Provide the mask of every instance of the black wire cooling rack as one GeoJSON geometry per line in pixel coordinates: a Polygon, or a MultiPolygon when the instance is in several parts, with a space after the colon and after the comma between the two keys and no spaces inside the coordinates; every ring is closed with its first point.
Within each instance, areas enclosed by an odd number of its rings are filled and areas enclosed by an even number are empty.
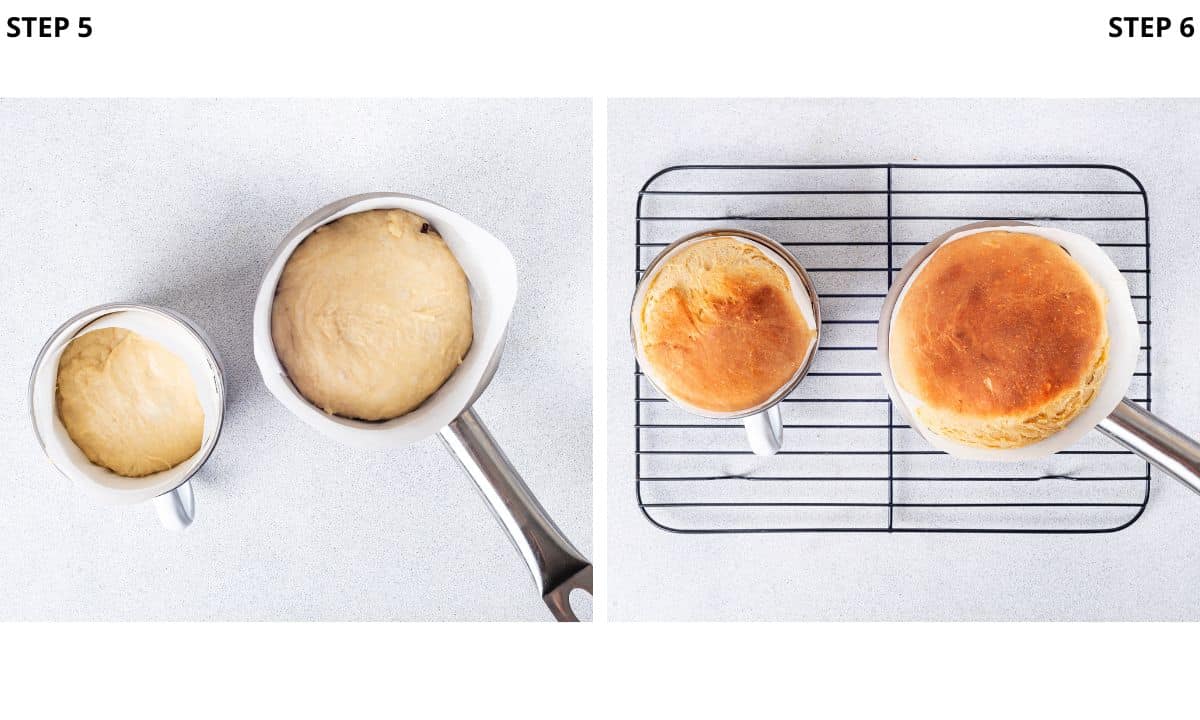
{"type": "Polygon", "coordinates": [[[1124,529],[1142,514],[1149,496],[1150,465],[1095,430],[1073,448],[1037,462],[989,463],[957,459],[930,448],[894,409],[879,375],[875,340],[880,309],[893,278],[914,251],[949,229],[980,220],[1019,220],[1064,227],[1094,239],[1112,256],[1129,283],[1143,338],[1130,398],[1150,407],[1150,286],[1148,201],[1142,184],[1122,167],[1094,164],[941,164],[889,163],[841,165],[691,165],[666,168],[649,178],[638,195],[635,234],[638,279],[651,259],[675,239],[701,229],[738,227],[761,232],[786,246],[808,270],[820,295],[823,315],[822,343],[809,375],[781,405],[785,427],[784,446],[778,455],[763,458],[750,453],[740,423],[699,418],[669,404],[637,368],[635,372],[635,454],[637,502],[648,519],[662,529],[684,533],[853,532],[1100,533],[1124,529]]]}

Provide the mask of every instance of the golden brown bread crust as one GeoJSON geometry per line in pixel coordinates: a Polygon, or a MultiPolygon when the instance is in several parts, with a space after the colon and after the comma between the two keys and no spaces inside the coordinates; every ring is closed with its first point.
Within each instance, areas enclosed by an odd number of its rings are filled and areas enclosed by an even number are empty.
{"type": "Polygon", "coordinates": [[[892,323],[890,347],[891,368],[898,386],[917,400],[915,413],[933,431],[968,445],[997,448],[1025,446],[1055,433],[1077,416],[1092,400],[1105,374],[1108,339],[1104,295],[1085,270],[1056,243],[1032,234],[1004,231],[985,231],[943,244],[926,262],[906,290],[892,323]]]}
{"type": "Polygon", "coordinates": [[[652,278],[639,308],[635,308],[639,345],[655,382],[669,395],[700,410],[719,413],[747,411],[766,401],[781,387],[788,383],[805,361],[816,334],[802,312],[785,271],[755,246],[732,237],[717,237],[690,244],[666,259],[652,278]]]}

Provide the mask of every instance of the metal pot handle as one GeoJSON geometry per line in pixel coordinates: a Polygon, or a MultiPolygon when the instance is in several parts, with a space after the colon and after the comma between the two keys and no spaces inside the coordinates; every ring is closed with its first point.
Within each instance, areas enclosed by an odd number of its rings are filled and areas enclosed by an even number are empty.
{"type": "Polygon", "coordinates": [[[473,410],[469,408],[440,432],[440,436],[470,475],[530,569],[538,591],[556,619],[560,621],[579,621],[570,606],[569,596],[572,589],[581,589],[592,594],[592,566],[573,546],[547,514],[473,410]]]}
{"type": "Polygon", "coordinates": [[[783,432],[781,412],[778,403],[750,416],[743,418],[743,423],[752,452],[757,455],[764,456],[774,455],[781,449],[783,432]]]}
{"type": "Polygon", "coordinates": [[[189,480],[168,492],[153,498],[152,502],[163,526],[170,530],[177,531],[183,531],[191,525],[195,517],[195,499],[189,480]]]}
{"type": "Polygon", "coordinates": [[[1126,398],[1098,426],[1099,430],[1144,458],[1157,467],[1181,482],[1194,492],[1200,494],[1200,443],[1160,419],[1126,398]]]}

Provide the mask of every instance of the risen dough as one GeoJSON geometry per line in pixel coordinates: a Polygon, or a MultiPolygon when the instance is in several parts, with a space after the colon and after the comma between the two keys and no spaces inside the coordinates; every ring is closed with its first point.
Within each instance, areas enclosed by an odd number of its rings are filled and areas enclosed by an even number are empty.
{"type": "Polygon", "coordinates": [[[183,360],[158,343],[122,328],[105,328],[78,335],[67,347],[59,360],[56,395],[59,416],[70,437],[90,461],[125,477],[141,477],[168,469],[186,460],[200,449],[205,421],[192,376],[183,360]]]}
{"type": "Polygon", "coordinates": [[[417,407],[444,383],[461,362],[472,342],[472,311],[466,276],[440,235],[425,218],[403,210],[374,210],[345,216],[316,230],[302,242],[287,261],[279,281],[272,310],[272,337],[278,356],[294,385],[309,401],[330,413],[361,420],[382,420],[401,416],[417,407]]]}

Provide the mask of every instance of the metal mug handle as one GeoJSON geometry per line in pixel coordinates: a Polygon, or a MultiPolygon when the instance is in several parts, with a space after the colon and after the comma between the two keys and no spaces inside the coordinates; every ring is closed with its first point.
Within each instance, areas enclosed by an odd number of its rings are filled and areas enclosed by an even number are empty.
{"type": "Polygon", "coordinates": [[[745,428],[749,444],[754,454],[762,456],[774,455],[781,449],[783,432],[781,412],[777,404],[742,419],[745,428]]]}
{"type": "Polygon", "coordinates": [[[1200,443],[1193,439],[1126,398],[1098,426],[1099,430],[1144,458],[1157,467],[1178,480],[1194,492],[1200,494],[1200,443]]]}
{"type": "Polygon", "coordinates": [[[158,514],[160,521],[165,528],[175,531],[183,531],[191,525],[195,517],[195,499],[189,480],[168,492],[153,498],[152,502],[158,514]]]}
{"type": "Polygon", "coordinates": [[[545,511],[473,410],[469,408],[440,432],[440,437],[457,458],[473,479],[496,517],[505,529],[531,571],[537,590],[556,619],[560,621],[579,621],[569,603],[570,590],[581,589],[592,594],[592,566],[574,547],[545,511]]]}

